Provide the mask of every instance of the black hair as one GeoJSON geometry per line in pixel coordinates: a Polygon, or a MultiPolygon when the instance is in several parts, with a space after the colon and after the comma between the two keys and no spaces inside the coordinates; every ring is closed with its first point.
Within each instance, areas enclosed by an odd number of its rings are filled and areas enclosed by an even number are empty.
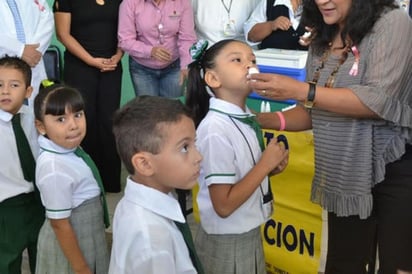
{"type": "MultiPolygon", "coordinates": [[[[192,110],[196,128],[201,121],[206,115],[209,109],[209,102],[210,96],[206,90],[207,86],[203,78],[206,71],[215,67],[215,59],[218,54],[230,43],[235,42],[244,43],[238,40],[232,39],[226,39],[218,42],[213,45],[203,53],[199,59],[193,62],[188,66],[189,70],[188,77],[187,86],[186,105],[192,110]]],[[[208,87],[212,93],[214,91],[208,87]]]]}
{"type": "Polygon", "coordinates": [[[78,90],[63,84],[53,84],[46,87],[41,87],[38,94],[35,98],[34,103],[34,112],[36,120],[43,121],[45,115],[56,115],[54,116],[62,115],[66,113],[66,108],[69,108],[73,112],[77,112],[85,109],[85,105],[82,96],[78,90]]]}
{"type": "MultiPolygon", "coordinates": [[[[353,0],[346,21],[345,25],[340,34],[345,48],[347,41],[346,42],[348,36],[351,43],[358,46],[362,40],[371,30],[378,19],[387,8],[394,9],[398,7],[394,0],[353,0]]],[[[325,24],[322,16],[314,0],[303,0],[303,12],[301,22],[301,24],[316,29],[316,35],[311,43],[311,45],[315,53],[319,54],[329,47],[329,44],[339,31],[337,24],[329,25],[325,24]]]]}
{"type": "Polygon", "coordinates": [[[32,71],[30,67],[25,61],[18,57],[5,55],[6,56],[1,57],[0,60],[0,67],[8,68],[12,68],[22,72],[26,87],[28,87],[31,85],[32,71]]]}
{"type": "Polygon", "coordinates": [[[129,174],[134,174],[134,168],[131,160],[134,155],[139,152],[149,152],[153,154],[158,154],[161,150],[163,144],[168,135],[162,127],[166,124],[171,124],[180,121],[184,115],[192,119],[190,111],[180,100],[154,96],[140,96],[131,100],[121,108],[115,112],[113,122],[113,131],[115,138],[117,150],[119,155],[129,174]]]}

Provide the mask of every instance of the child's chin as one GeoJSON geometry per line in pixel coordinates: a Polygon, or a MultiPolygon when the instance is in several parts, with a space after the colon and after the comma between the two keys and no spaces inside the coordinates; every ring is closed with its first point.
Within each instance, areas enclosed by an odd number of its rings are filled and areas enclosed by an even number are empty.
{"type": "Polygon", "coordinates": [[[184,189],[186,190],[190,190],[194,187],[195,187],[197,183],[197,178],[196,181],[192,182],[190,182],[190,183],[186,185],[184,189]]]}

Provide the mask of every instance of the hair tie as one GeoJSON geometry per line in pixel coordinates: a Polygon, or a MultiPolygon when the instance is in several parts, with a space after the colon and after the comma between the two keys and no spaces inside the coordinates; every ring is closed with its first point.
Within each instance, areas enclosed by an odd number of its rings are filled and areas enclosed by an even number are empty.
{"type": "Polygon", "coordinates": [[[200,62],[201,62],[206,51],[208,45],[208,41],[203,39],[199,39],[195,44],[193,44],[189,50],[191,56],[193,61],[194,60],[200,62]]]}
{"type": "Polygon", "coordinates": [[[41,81],[42,86],[45,88],[46,88],[55,84],[56,83],[48,79],[45,79],[41,81]]]}

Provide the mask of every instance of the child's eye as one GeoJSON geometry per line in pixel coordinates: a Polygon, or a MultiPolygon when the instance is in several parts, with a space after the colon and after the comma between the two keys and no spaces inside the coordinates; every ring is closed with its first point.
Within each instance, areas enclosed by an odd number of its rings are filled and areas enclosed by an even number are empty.
{"type": "Polygon", "coordinates": [[[187,153],[189,149],[189,146],[190,145],[187,144],[183,145],[183,146],[181,150],[181,152],[187,153]]]}
{"type": "Polygon", "coordinates": [[[20,84],[15,83],[11,84],[11,87],[15,88],[20,86],[18,85],[20,84]]]}
{"type": "Polygon", "coordinates": [[[241,59],[239,58],[235,58],[231,61],[236,62],[241,62],[241,59]]]}
{"type": "Polygon", "coordinates": [[[58,116],[56,120],[59,122],[64,122],[66,120],[65,117],[60,116],[59,118],[58,116]]]}
{"type": "Polygon", "coordinates": [[[252,63],[256,65],[256,60],[252,60],[252,63]]]}
{"type": "Polygon", "coordinates": [[[83,115],[83,111],[80,111],[75,113],[75,118],[81,118],[83,115]]]}

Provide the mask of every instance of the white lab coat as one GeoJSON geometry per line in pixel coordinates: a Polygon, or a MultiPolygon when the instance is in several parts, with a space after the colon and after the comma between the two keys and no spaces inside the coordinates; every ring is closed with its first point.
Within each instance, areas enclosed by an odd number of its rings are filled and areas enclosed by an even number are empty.
{"type": "MultiPolygon", "coordinates": [[[[46,51],[50,44],[54,29],[54,22],[53,15],[46,0],[38,0],[39,4],[36,4],[37,1],[33,0],[15,0],[17,4],[23,23],[26,40],[26,44],[40,44],[38,49],[42,54],[46,51]]],[[[7,3],[6,0],[0,0],[0,57],[5,55],[22,57],[22,56],[25,45],[17,40],[16,30],[13,16],[7,3]]],[[[36,66],[32,68],[32,85],[34,89],[33,93],[29,101],[29,106],[37,94],[41,81],[47,78],[43,59],[36,66]]]]}

